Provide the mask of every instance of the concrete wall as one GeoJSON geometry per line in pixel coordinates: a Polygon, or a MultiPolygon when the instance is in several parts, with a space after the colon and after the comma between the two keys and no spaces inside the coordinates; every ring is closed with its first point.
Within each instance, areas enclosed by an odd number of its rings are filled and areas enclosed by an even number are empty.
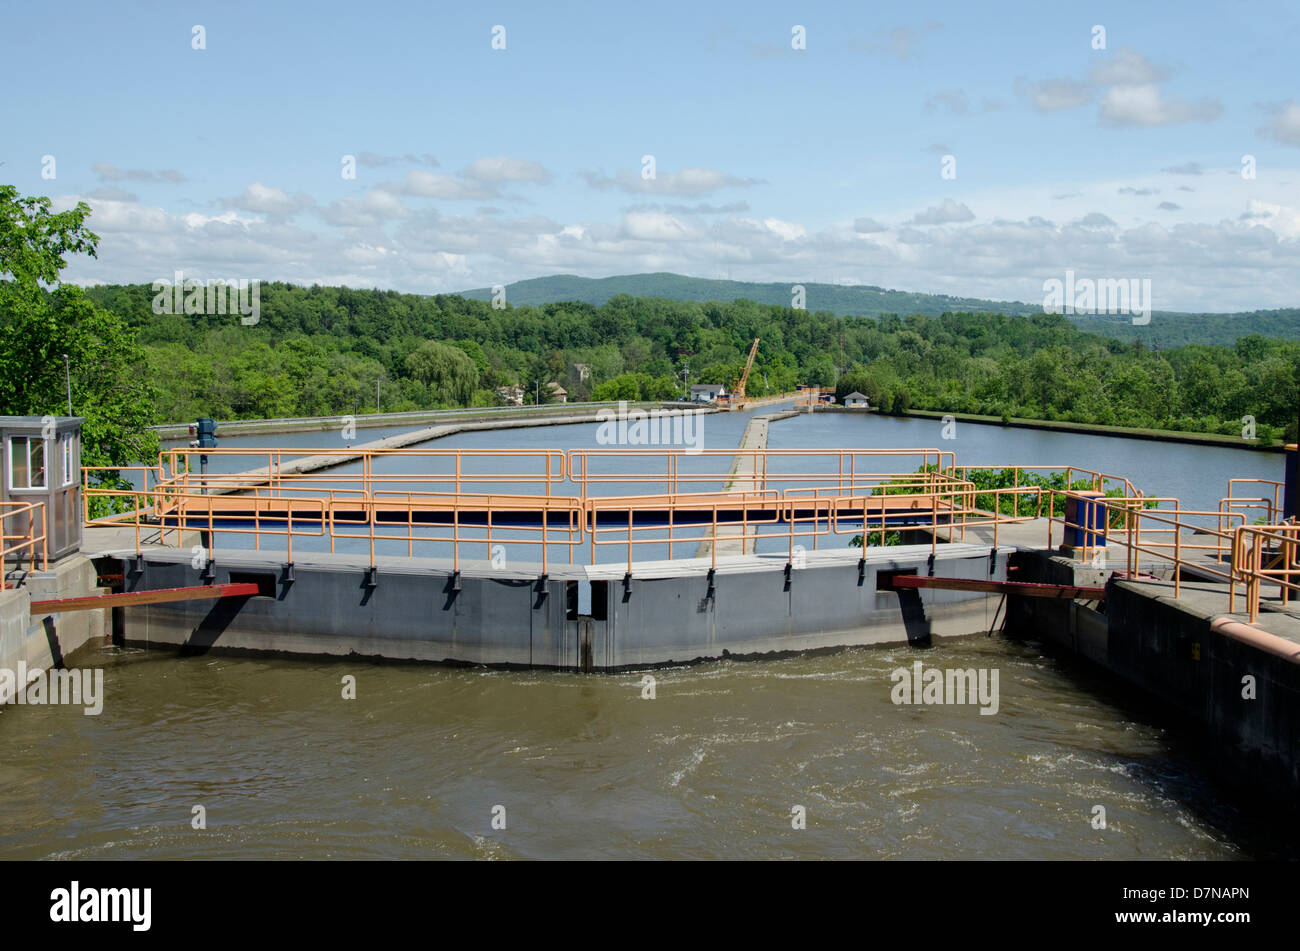
{"type": "MultiPolygon", "coordinates": [[[[466,569],[455,592],[447,565],[427,559],[380,559],[373,586],[366,584],[366,566],[344,557],[321,556],[295,564],[292,581],[286,581],[283,566],[251,552],[221,556],[211,567],[212,582],[240,581],[260,572],[270,596],[125,607],[125,642],[139,646],[179,648],[186,651],[233,650],[574,669],[617,670],[719,657],[813,650],[873,643],[921,643],[930,638],[981,633],[989,628],[997,599],[964,592],[877,592],[877,572],[902,569],[929,572],[929,547],[875,553],[861,576],[852,552],[830,564],[813,564],[786,574],[782,560],[740,559],[747,564],[719,570],[712,582],[698,565],[667,577],[602,576],[580,566],[558,569],[543,583],[535,576],[466,569]],[[594,580],[592,615],[569,616],[569,596],[594,580]]],[[[150,551],[139,574],[123,561],[126,591],[198,585],[208,580],[184,552],[150,551]]],[[[989,554],[966,546],[954,546],[935,561],[935,575],[989,578],[989,554]]],[[[1003,563],[991,576],[1006,577],[1003,563]]]]}
{"type": "MultiPolygon", "coordinates": [[[[1205,736],[1212,769],[1229,783],[1285,799],[1300,791],[1300,665],[1215,631],[1211,626],[1218,614],[1199,609],[1193,597],[1154,596],[1150,587],[1116,580],[1108,585],[1104,614],[1080,602],[1027,598],[1011,600],[1007,633],[1045,639],[1115,675],[1122,683],[1139,688],[1141,698],[1155,700],[1177,725],[1205,736]],[[1255,678],[1255,699],[1243,698],[1243,676],[1255,678]]],[[[1019,564],[1018,579],[1065,584],[1098,584],[1109,574],[1044,553],[1023,552],[1012,562],[1019,564]]]]}
{"type": "MultiPolygon", "coordinates": [[[[0,592],[0,668],[17,672],[19,661],[25,662],[30,676],[43,670],[74,665],[80,652],[105,642],[108,629],[108,611],[82,611],[30,616],[30,603],[34,601],[83,596],[104,592],[96,586],[96,570],[90,559],[83,555],[72,555],[51,566],[48,571],[27,573],[20,588],[0,592]]],[[[0,696],[0,704],[11,702],[12,696],[0,696]]]]}

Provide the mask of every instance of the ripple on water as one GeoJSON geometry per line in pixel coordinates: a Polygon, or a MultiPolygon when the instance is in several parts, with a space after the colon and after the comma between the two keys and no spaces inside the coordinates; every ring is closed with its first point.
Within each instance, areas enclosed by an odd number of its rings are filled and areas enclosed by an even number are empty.
{"type": "Polygon", "coordinates": [[[0,763],[0,854],[15,858],[365,857],[548,858],[566,857],[841,858],[1234,858],[1278,852],[1207,779],[1203,767],[1170,736],[1077,683],[1032,645],[978,637],[922,651],[896,646],[759,662],[727,661],[654,671],[655,700],[641,699],[645,674],[603,676],[237,658],[186,658],[135,651],[105,651],[106,707],[98,718],[61,708],[9,707],[0,716],[6,755],[0,763]],[[892,704],[890,671],[920,659],[927,665],[999,669],[1001,712],[982,717],[974,707],[911,707],[892,704]],[[791,809],[807,809],[807,829],[790,837],[791,809]],[[1094,831],[1089,810],[1102,802],[1110,827],[1094,831]],[[208,829],[190,828],[193,805],[207,808],[208,829]],[[357,699],[341,699],[341,677],[357,677],[357,699]],[[492,809],[505,807],[508,830],[492,829],[492,809]]]}

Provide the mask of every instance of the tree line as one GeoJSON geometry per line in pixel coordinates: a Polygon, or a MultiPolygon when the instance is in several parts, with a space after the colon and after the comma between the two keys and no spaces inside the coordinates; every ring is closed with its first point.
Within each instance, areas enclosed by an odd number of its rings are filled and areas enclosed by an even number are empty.
{"type": "Polygon", "coordinates": [[[1061,315],[974,313],[849,318],[750,301],[702,302],[618,295],[601,305],[566,303],[501,308],[456,296],[271,283],[260,285],[260,321],[245,326],[237,315],[155,314],[150,285],[111,285],[82,289],[60,281],[69,254],[94,254],[99,240],[87,227],[88,205],[54,214],[47,198],[22,198],[12,186],[0,186],[0,414],[64,414],[69,379],[75,414],[86,416],[84,460],[91,465],[128,465],[152,457],[158,443],[147,426],[210,415],[220,420],[409,410],[499,404],[498,388],[515,385],[545,401],[551,381],[567,389],[570,399],[669,399],[686,395],[688,383],[734,384],[754,337],[761,341],[746,391],[755,396],[792,391],[798,383],[865,393],[881,412],[904,413],[912,409],[1239,435],[1251,420],[1259,438],[1295,440],[1300,343],[1251,334],[1227,346],[1190,345],[1159,350],[1082,331],[1061,315]]]}
{"type": "Polygon", "coordinates": [[[423,296],[385,291],[262,284],[261,322],[247,327],[231,316],[154,315],[148,285],[92,287],[87,295],[126,322],[147,355],[160,391],[154,418],[173,422],[195,417],[254,418],[484,405],[500,402],[496,388],[515,384],[545,400],[549,381],[560,384],[572,399],[674,399],[692,383],[734,384],[754,336],[762,341],[746,391],[755,396],[789,391],[801,383],[868,395],[874,408],[898,414],[913,409],[1238,435],[1251,419],[1260,438],[1295,436],[1300,343],[1249,334],[1229,346],[1190,345],[1159,350],[1082,331],[1063,316],[954,313],[932,316],[843,317],[745,301],[701,302],[619,296],[602,305],[567,303],[502,308],[452,295],[423,296]]]}

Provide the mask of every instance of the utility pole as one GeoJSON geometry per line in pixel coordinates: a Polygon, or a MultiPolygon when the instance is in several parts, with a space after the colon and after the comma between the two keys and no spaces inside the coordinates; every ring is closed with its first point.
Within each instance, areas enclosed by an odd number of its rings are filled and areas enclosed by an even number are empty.
{"type": "Polygon", "coordinates": [[[380,378],[377,376],[376,385],[376,414],[380,414],[380,378]]]}
{"type": "Polygon", "coordinates": [[[70,376],[70,370],[69,355],[65,352],[63,356],[65,363],[65,376],[67,391],[67,399],[68,415],[70,418],[73,414],[71,397],[70,376]]]}

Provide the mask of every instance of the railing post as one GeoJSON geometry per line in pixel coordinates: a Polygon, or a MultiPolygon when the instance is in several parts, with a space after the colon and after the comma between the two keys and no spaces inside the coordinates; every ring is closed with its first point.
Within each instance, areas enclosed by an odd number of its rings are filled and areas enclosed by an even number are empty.
{"type": "Polygon", "coordinates": [[[1174,579],[1175,597],[1179,597],[1181,592],[1181,527],[1179,519],[1175,515],[1174,524],[1174,579]]]}

